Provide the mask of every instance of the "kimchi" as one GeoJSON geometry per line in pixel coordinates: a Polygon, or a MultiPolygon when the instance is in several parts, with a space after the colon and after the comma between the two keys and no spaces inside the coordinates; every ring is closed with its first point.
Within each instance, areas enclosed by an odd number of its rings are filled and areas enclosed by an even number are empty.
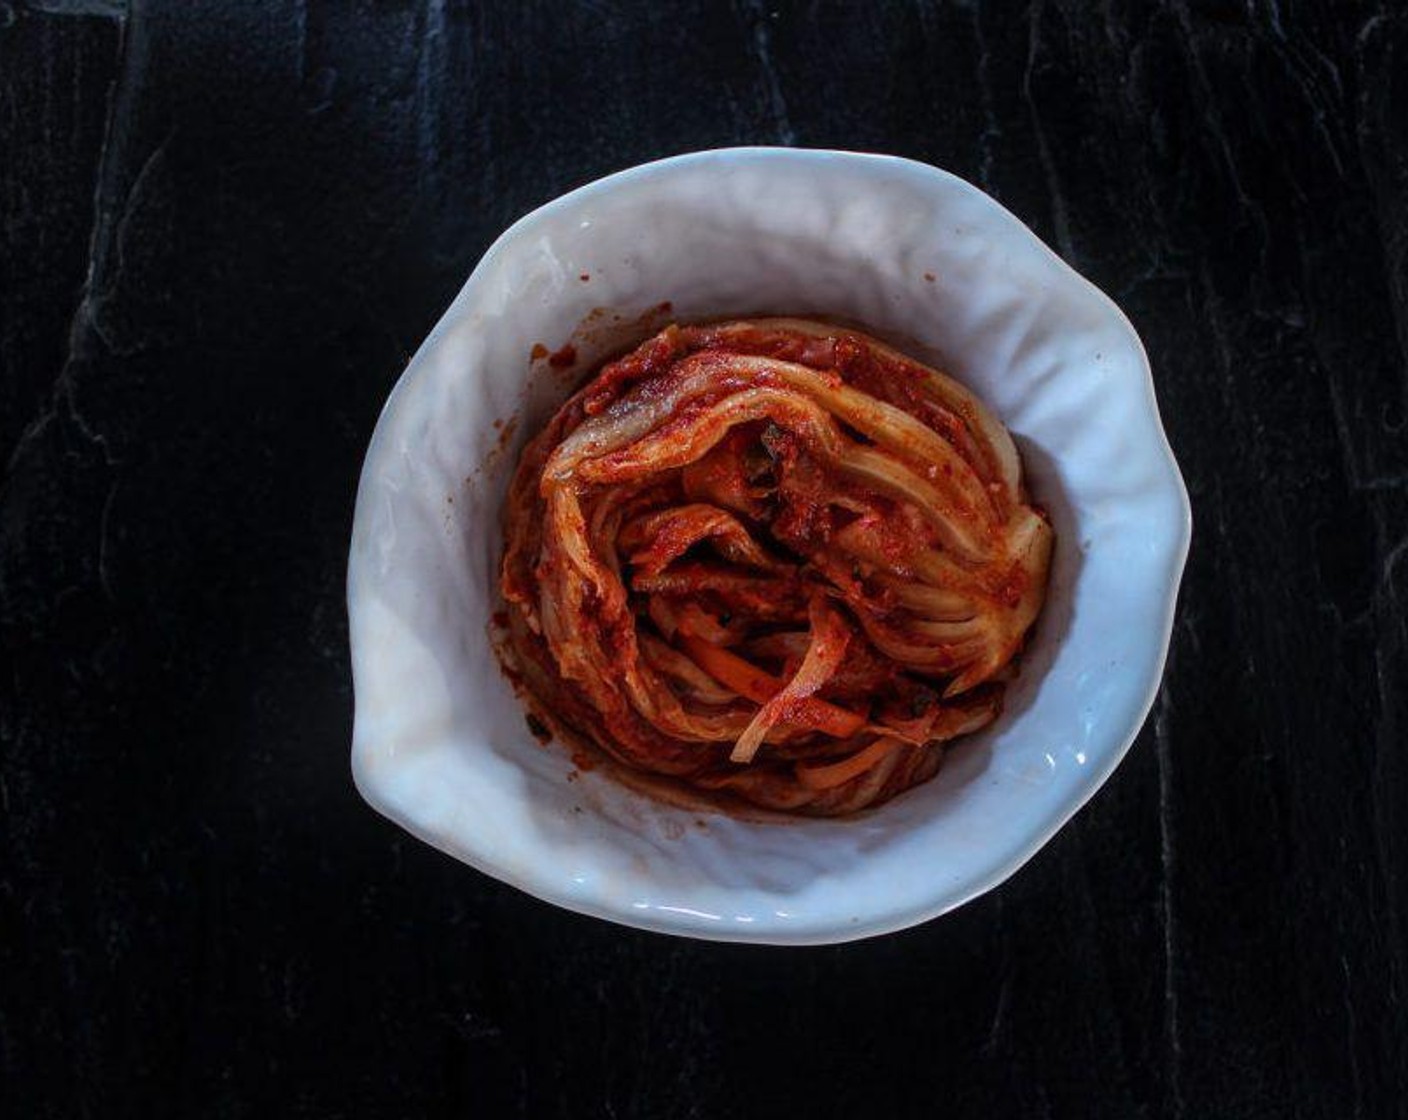
{"type": "Polygon", "coordinates": [[[760,319],[707,325],[673,325],[598,371],[526,446],[507,497],[501,582],[506,621],[501,650],[534,715],[573,741],[589,744],[626,768],[704,792],[712,799],[801,814],[842,815],[879,804],[937,773],[948,744],[996,719],[1010,669],[1043,605],[1054,538],[1047,517],[1026,495],[1018,453],[1007,431],[975,396],[952,378],[858,331],[796,319],[760,319]]]}

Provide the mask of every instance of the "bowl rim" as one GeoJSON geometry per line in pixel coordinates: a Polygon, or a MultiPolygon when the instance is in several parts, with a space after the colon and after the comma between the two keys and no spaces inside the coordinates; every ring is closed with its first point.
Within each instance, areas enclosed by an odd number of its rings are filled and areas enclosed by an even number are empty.
{"type": "MultiPolygon", "coordinates": [[[[1129,317],[1110,296],[1070,265],[1020,218],[990,194],[952,172],[918,160],[888,154],[831,149],[752,145],[704,149],[651,160],[597,178],[555,197],[520,216],[491,243],[403,369],[379,413],[360,471],[353,526],[354,541],[371,470],[391,432],[387,422],[425,355],[436,347],[510,246],[559,214],[629,185],[644,182],[683,167],[724,166],[731,162],[849,164],[900,168],[983,200],[1022,233],[1029,246],[1057,265],[1057,273],[1096,300],[1131,345],[1138,364],[1145,403],[1160,439],[1151,452],[1162,455],[1178,506],[1178,534],[1172,549],[1161,558],[1167,587],[1147,685],[1127,731],[1090,777],[1024,832],[1010,855],[956,890],[944,890],[930,903],[879,912],[869,920],[853,920],[839,915],[819,915],[807,925],[709,922],[655,906],[644,910],[572,894],[547,876],[537,877],[504,867],[482,853],[451,846],[381,797],[361,762],[354,740],[350,766],[357,791],[374,809],[422,840],[491,877],[566,910],[646,931],[720,942],[799,946],[841,943],[896,932],[933,920],[998,887],[1031,860],[1102,788],[1139,736],[1161,691],[1192,534],[1192,510],[1188,490],[1164,427],[1147,352],[1129,317]]],[[[349,651],[355,642],[356,549],[348,565],[349,651]]],[[[357,659],[353,654],[354,714],[357,705],[355,683],[357,659]]]]}

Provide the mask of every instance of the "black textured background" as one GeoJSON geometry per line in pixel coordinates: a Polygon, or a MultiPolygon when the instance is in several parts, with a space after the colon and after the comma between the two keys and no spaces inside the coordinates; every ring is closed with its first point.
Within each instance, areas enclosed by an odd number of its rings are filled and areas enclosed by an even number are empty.
{"type": "Polygon", "coordinates": [[[1408,378],[1408,13],[1402,3],[1280,2],[652,3],[11,0],[0,1],[0,463],[0,1107],[8,1116],[505,1116],[1386,1117],[1408,1115],[1408,378]],[[680,942],[568,915],[512,892],[412,840],[360,803],[348,776],[351,701],[342,584],[357,469],[384,393],[484,248],[518,214],[598,175],[668,153],[751,141],[887,151],[943,165],[990,191],[1124,306],[1147,344],[1169,433],[1192,490],[1197,526],[1165,691],[1130,757],[1087,809],[1007,885],[927,927],[853,946],[783,952],[680,942]]]}

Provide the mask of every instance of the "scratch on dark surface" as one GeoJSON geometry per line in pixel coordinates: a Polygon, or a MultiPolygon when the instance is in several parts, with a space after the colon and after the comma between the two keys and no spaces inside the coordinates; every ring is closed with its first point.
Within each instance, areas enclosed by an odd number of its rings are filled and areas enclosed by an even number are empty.
{"type": "MultiPolygon", "coordinates": [[[[978,50],[973,62],[973,78],[977,83],[977,99],[983,113],[983,129],[977,138],[979,157],[977,164],[977,179],[984,190],[993,190],[993,172],[994,144],[1002,138],[1002,126],[998,120],[990,72],[991,52],[987,44],[987,34],[983,30],[983,7],[980,3],[962,4],[973,26],[973,44],[978,50]]],[[[930,41],[935,40],[934,10],[926,4],[919,4],[919,24],[924,30],[924,37],[930,41]]]]}
{"type": "Polygon", "coordinates": [[[119,484],[115,481],[111,486],[105,499],[99,521],[99,534],[97,564],[97,570],[99,581],[105,595],[110,602],[114,600],[108,565],[108,544],[112,508],[119,484]]]}
{"type": "MultiPolygon", "coordinates": [[[[55,413],[52,404],[37,416],[21,431],[6,465],[6,476],[12,475],[21,460],[28,445],[38,440],[55,420],[55,413]]],[[[4,492],[3,479],[0,479],[0,495],[4,492]]]]}
{"type": "Polygon", "coordinates": [[[1345,954],[1341,952],[1339,957],[1344,982],[1342,990],[1345,1014],[1348,1028],[1346,1040],[1354,1103],[1354,1117],[1359,1118],[1364,1115],[1363,1102],[1362,1077],[1357,1051],[1358,1026],[1354,1003],[1352,979],[1349,963],[1345,954]]]}
{"type": "Polygon", "coordinates": [[[122,20],[127,17],[129,6],[127,0],[28,0],[26,6],[29,10],[51,15],[97,17],[122,20]]]}
{"type": "MultiPolygon", "coordinates": [[[[124,255],[129,223],[175,135],[174,127],[145,159],[127,192],[113,228],[113,242],[116,254],[116,264],[111,276],[105,279],[103,295],[107,295],[119,282],[125,267],[124,255]]],[[[112,350],[116,348],[104,333],[98,316],[94,315],[92,325],[112,350]]]]}
{"type": "Polygon", "coordinates": [[[1379,873],[1383,880],[1387,942],[1391,947],[1387,980],[1389,999],[1395,1003],[1401,998],[1405,977],[1405,936],[1400,892],[1396,889],[1393,869],[1399,866],[1397,846],[1402,843],[1401,805],[1402,783],[1394,777],[1402,772],[1394,768],[1402,749],[1404,697],[1402,685],[1403,662],[1408,659],[1408,616],[1398,591],[1398,569],[1408,556],[1408,535],[1404,535],[1385,555],[1375,596],[1375,612],[1382,621],[1374,659],[1379,709],[1371,790],[1375,822],[1374,836],[1379,873]]]}
{"type": "Polygon", "coordinates": [[[1040,28],[1046,0],[1036,0],[1028,10],[1028,50],[1022,82],[1022,92],[1027,105],[1037,144],[1039,158],[1050,195],[1055,236],[1062,256],[1074,265],[1077,260],[1071,235],[1069,218],[1065,199],[1047,135],[1032,92],[1032,79],[1040,44],[1040,28]]]}
{"type": "Polygon", "coordinates": [[[1171,733],[1168,724],[1170,708],[1169,690],[1166,686],[1161,693],[1155,710],[1154,731],[1158,775],[1160,851],[1162,879],[1160,905],[1164,952],[1164,1020],[1167,1081],[1173,1116],[1181,1116],[1183,1112],[1181,1081],[1182,1048],[1177,981],[1178,941],[1173,879],[1176,867],[1173,809],[1171,733]]]}
{"type": "Polygon", "coordinates": [[[1343,79],[1336,64],[1308,38],[1293,41],[1286,33],[1280,10],[1279,0],[1265,0],[1269,26],[1279,44],[1278,52],[1284,56],[1289,69],[1296,76],[1307,99],[1314,109],[1311,119],[1323,142],[1323,149],[1341,178],[1345,177],[1345,168],[1341,153],[1341,143],[1333,134],[1329,125],[1332,113],[1337,114],[1341,106],[1323,103],[1328,101],[1321,88],[1321,73],[1328,75],[1335,97],[1343,99],[1344,93],[1343,79]]]}
{"type": "Polygon", "coordinates": [[[1334,428],[1341,455],[1341,462],[1351,490],[1360,493],[1369,493],[1398,490],[1408,486],[1408,473],[1381,474],[1364,477],[1365,473],[1360,466],[1355,429],[1344,399],[1342,382],[1332,376],[1327,382],[1334,428]]]}
{"type": "Polygon", "coordinates": [[[1408,487],[1408,472],[1388,475],[1377,475],[1362,481],[1356,485],[1355,489],[1364,492],[1395,491],[1408,487]]]}
{"type": "Polygon", "coordinates": [[[772,125],[779,142],[784,145],[793,145],[796,141],[796,133],[791,121],[774,60],[767,12],[760,0],[742,0],[742,10],[750,27],[750,52],[758,66],[763,80],[772,125]]]}
{"type": "Polygon", "coordinates": [[[55,378],[54,389],[46,408],[28,424],[17,440],[7,467],[11,473],[31,445],[60,414],[61,403],[67,405],[66,416],[80,433],[100,450],[107,464],[115,462],[107,437],[86,421],[74,398],[74,374],[95,333],[95,296],[106,279],[106,261],[114,236],[110,198],[120,162],[114,154],[129,127],[127,121],[137,97],[135,86],[145,59],[135,21],[123,21],[118,46],[120,58],[119,72],[108,95],[108,112],[96,165],[88,266],[82,291],[70,324],[66,356],[55,378]]]}
{"type": "Polygon", "coordinates": [[[1205,260],[1199,263],[1198,274],[1201,299],[1198,305],[1198,312],[1202,315],[1211,335],[1210,341],[1216,354],[1218,376],[1217,381],[1220,403],[1225,413],[1230,414],[1235,411],[1231,391],[1234,385],[1236,366],[1232,343],[1222,309],[1222,304],[1209,264],[1205,260]]]}
{"type": "Polygon", "coordinates": [[[990,52],[982,24],[982,4],[974,4],[970,10],[974,41],[977,51],[975,66],[975,76],[983,117],[984,127],[978,138],[979,150],[978,176],[980,184],[986,189],[990,189],[995,156],[994,146],[1001,139],[1002,133],[996,112],[989,71],[990,52]]]}
{"type": "MultiPolygon", "coordinates": [[[[101,452],[104,460],[109,465],[114,465],[117,461],[107,436],[89,423],[80,410],[75,399],[72,371],[72,357],[59,374],[58,390],[66,407],[65,416],[82,435],[101,452]]],[[[82,325],[75,321],[75,329],[92,328],[93,324],[88,319],[90,308],[84,307],[79,312],[85,317],[82,325]]],[[[51,413],[45,420],[51,419],[56,413],[51,413]]],[[[26,441],[22,437],[20,447],[26,441]]],[[[21,449],[17,445],[16,454],[21,449]]]]}
{"type": "MultiPolygon", "coordinates": [[[[994,1005],[992,1019],[982,1051],[990,1056],[997,1053],[1012,998],[1013,980],[1013,970],[1010,966],[1003,969],[994,1005]]],[[[1002,894],[998,894],[993,901],[993,914],[994,939],[1002,945],[1009,941],[1002,894]]]]}
{"type": "Polygon", "coordinates": [[[417,125],[417,154],[423,170],[433,168],[438,161],[439,104],[435,80],[443,63],[443,41],[445,30],[445,0],[431,0],[426,8],[416,73],[417,125]]]}
{"type": "Polygon", "coordinates": [[[1009,969],[1003,976],[999,988],[993,1016],[984,1048],[989,1055],[997,1052],[1006,1015],[1011,999],[1013,982],[1012,973],[1009,969]]]}
{"type": "Polygon", "coordinates": [[[294,37],[293,52],[296,59],[296,77],[301,88],[307,77],[308,19],[307,0],[294,0],[294,37]]]}
{"type": "MultiPolygon", "coordinates": [[[[1336,430],[1354,488],[1363,493],[1399,491],[1408,486],[1408,472],[1403,465],[1405,414],[1408,402],[1408,227],[1404,217],[1408,194],[1408,163],[1388,137],[1402,133],[1403,109],[1394,103],[1394,91],[1403,89],[1404,56],[1408,54],[1408,18],[1379,16],[1367,21],[1356,38],[1358,91],[1355,120],[1358,162],[1367,174],[1374,223],[1378,235],[1377,268],[1386,284],[1395,348],[1385,354],[1383,390],[1374,393],[1358,368],[1348,377],[1331,379],[1336,430]]],[[[1382,526],[1392,516],[1384,505],[1392,499],[1376,496],[1370,507],[1382,526]]],[[[1391,534],[1381,528],[1382,543],[1387,548],[1391,534]]],[[[1401,632],[1393,638],[1402,642],[1401,632]]]]}
{"type": "MultiPolygon", "coordinates": [[[[1190,23],[1187,11],[1181,7],[1176,12],[1188,61],[1196,90],[1206,111],[1206,120],[1217,145],[1223,169],[1243,211],[1257,215],[1258,211],[1247,194],[1238,169],[1239,165],[1223,122],[1219,99],[1211,84],[1201,55],[1198,49],[1197,35],[1190,23]]],[[[1265,240],[1265,229],[1259,225],[1262,235],[1265,240]]]]}

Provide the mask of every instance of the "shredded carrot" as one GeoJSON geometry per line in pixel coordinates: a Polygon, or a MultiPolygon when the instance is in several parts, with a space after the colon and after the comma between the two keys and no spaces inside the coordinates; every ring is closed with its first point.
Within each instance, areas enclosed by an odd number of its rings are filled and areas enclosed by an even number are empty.
{"type": "MultiPolygon", "coordinates": [[[[733,653],[682,633],[679,637],[679,645],[697,665],[717,681],[757,704],[764,704],[782,691],[782,681],[733,653]]],[[[809,727],[838,739],[845,739],[865,727],[865,717],[810,695],[798,702],[788,714],[788,721],[802,727],[809,727]]]]}
{"type": "Polygon", "coordinates": [[[679,644],[698,666],[721,684],[725,684],[739,695],[761,704],[771,699],[782,691],[782,682],[735,654],[682,631],[679,635],[679,644]]]}
{"type": "Polygon", "coordinates": [[[876,766],[894,750],[903,745],[900,739],[888,736],[877,739],[867,747],[837,762],[821,765],[810,765],[800,764],[795,767],[795,774],[800,784],[809,789],[824,790],[838,787],[876,766]]]}

